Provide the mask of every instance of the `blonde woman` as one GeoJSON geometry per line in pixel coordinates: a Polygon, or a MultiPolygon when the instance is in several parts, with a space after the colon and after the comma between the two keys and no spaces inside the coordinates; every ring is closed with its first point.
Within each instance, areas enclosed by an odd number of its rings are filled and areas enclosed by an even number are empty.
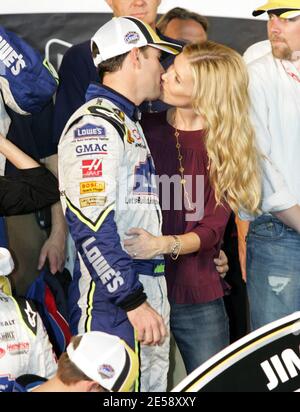
{"type": "Polygon", "coordinates": [[[161,198],[163,213],[163,232],[165,236],[155,237],[142,229],[134,228],[128,233],[132,236],[124,243],[128,251],[134,258],[147,259],[163,252],[166,257],[166,273],[171,311],[171,328],[183,358],[188,373],[229,344],[228,321],[222,300],[227,286],[217,272],[213,260],[218,255],[231,208],[235,212],[242,210],[254,214],[258,211],[260,199],[260,186],[259,157],[256,149],[253,129],[249,120],[248,76],[246,68],[239,54],[227,47],[209,41],[203,44],[187,45],[162,78],[162,100],[174,107],[165,112],[144,116],[143,126],[161,183],[161,198]],[[167,177],[172,183],[166,186],[167,177]],[[165,196],[168,191],[171,198],[165,196]]]}

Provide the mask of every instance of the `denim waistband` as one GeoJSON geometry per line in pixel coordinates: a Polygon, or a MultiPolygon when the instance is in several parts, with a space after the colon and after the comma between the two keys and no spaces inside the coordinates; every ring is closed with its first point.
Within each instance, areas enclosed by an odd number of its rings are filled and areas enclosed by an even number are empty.
{"type": "Polygon", "coordinates": [[[250,229],[262,224],[272,223],[275,224],[279,225],[289,232],[293,232],[297,233],[295,230],[285,224],[277,218],[271,214],[263,214],[250,223],[250,229]]]}
{"type": "Polygon", "coordinates": [[[158,276],[164,276],[165,272],[165,263],[163,259],[143,260],[135,259],[137,260],[133,260],[133,266],[135,270],[138,274],[157,277],[158,276]]]}

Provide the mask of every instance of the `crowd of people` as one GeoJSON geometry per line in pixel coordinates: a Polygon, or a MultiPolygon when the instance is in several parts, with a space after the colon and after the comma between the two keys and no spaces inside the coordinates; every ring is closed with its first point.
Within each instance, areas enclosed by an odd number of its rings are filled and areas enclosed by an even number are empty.
{"type": "MultiPolygon", "coordinates": [[[[300,0],[269,1],[254,11],[253,16],[268,13],[268,47],[253,46],[245,64],[241,55],[227,46],[208,40],[208,19],[179,7],[168,12],[156,23],[159,0],[125,1],[106,0],[115,15],[84,43],[73,46],[65,53],[60,69],[54,108],[51,100],[40,116],[46,116],[57,151],[45,143],[55,174],[58,164],[58,182],[52,173],[6,139],[13,133],[18,144],[18,122],[22,122],[22,114],[12,114],[12,107],[0,106],[12,124],[0,128],[0,153],[18,169],[14,177],[1,177],[1,215],[25,214],[52,205],[52,228],[39,256],[38,267],[42,268],[47,258],[52,275],[63,269],[66,242],[68,246],[72,280],[67,294],[68,316],[72,340],[57,363],[41,319],[32,303],[0,291],[0,390],[32,391],[122,391],[163,392],[167,390],[171,332],[174,336],[188,373],[246,333],[300,309],[300,285],[297,264],[300,241],[299,182],[297,167],[300,99],[300,0]],[[233,223],[236,239],[233,256],[228,260],[223,250],[233,237],[224,237],[229,221],[233,223]],[[244,316],[228,309],[228,301],[233,308],[240,301],[244,316]],[[10,360],[12,352],[19,353],[19,364],[10,360]],[[247,280],[248,305],[242,273],[247,280]],[[232,329],[237,322],[242,322],[238,332],[232,329]],[[24,326],[22,332],[14,327],[20,323],[24,326]]],[[[19,295],[30,282],[28,278],[20,288],[16,276],[13,288],[19,295]]]]}

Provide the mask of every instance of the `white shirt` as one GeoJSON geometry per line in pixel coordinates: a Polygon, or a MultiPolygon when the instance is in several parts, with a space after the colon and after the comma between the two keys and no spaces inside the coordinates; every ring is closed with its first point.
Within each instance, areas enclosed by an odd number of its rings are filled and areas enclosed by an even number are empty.
{"type": "Polygon", "coordinates": [[[263,186],[262,209],[263,213],[282,211],[300,203],[300,80],[300,74],[294,65],[290,62],[276,59],[270,53],[248,64],[250,80],[249,88],[252,105],[252,119],[259,148],[266,157],[263,162],[263,186]],[[293,77],[288,72],[293,73],[293,77]]]}

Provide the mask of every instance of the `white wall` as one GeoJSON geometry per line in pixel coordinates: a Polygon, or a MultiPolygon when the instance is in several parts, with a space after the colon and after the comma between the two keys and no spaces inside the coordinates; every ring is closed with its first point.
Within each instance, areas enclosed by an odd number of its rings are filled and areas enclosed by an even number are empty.
{"type": "MultiPolygon", "coordinates": [[[[11,0],[7,1],[1,0],[1,4],[0,8],[1,14],[45,13],[72,12],[76,13],[93,12],[109,12],[110,9],[104,0],[17,0],[11,0]]],[[[251,18],[251,13],[256,7],[266,3],[266,0],[162,0],[159,12],[163,13],[176,6],[184,7],[208,16],[232,17],[251,18]]]]}

